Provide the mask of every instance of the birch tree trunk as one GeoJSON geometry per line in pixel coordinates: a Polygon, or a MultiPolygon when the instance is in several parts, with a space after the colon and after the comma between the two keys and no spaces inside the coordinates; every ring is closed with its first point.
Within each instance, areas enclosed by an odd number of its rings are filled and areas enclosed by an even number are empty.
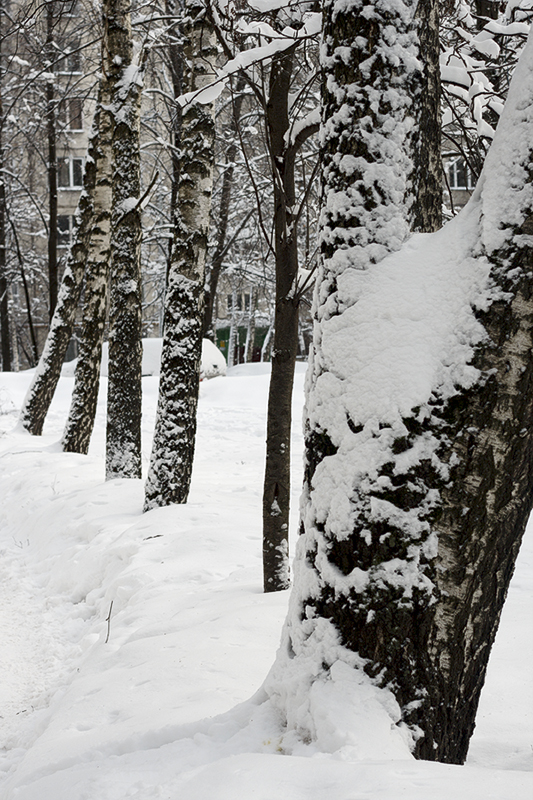
{"type": "MultiPolygon", "coordinates": [[[[176,99],[182,94],[183,76],[183,53],[181,45],[181,34],[179,29],[178,20],[179,15],[178,10],[180,4],[178,0],[165,0],[165,14],[174,19],[174,23],[169,29],[168,34],[169,42],[165,49],[170,80],[172,87],[173,106],[171,115],[169,136],[170,140],[171,180],[170,215],[170,220],[173,230],[176,222],[177,199],[179,186],[180,164],[180,150],[182,115],[182,109],[176,99]]],[[[167,264],[167,282],[172,258],[172,237],[169,241],[167,264]]]]}
{"type": "MultiPolygon", "coordinates": [[[[4,139],[4,115],[2,97],[2,84],[3,74],[0,73],[0,326],[2,371],[11,371],[11,341],[9,315],[7,270],[6,247],[6,229],[7,225],[5,180],[4,171],[5,166],[4,139]]],[[[2,69],[3,63],[1,59],[1,53],[4,16],[3,11],[0,7],[0,70],[2,69]]]]}
{"type": "MultiPolygon", "coordinates": [[[[191,103],[182,110],[181,157],[174,239],[165,302],[164,332],[158,406],[151,459],[145,492],[145,510],[158,506],[186,502],[189,491],[194,452],[199,382],[205,264],[210,212],[214,153],[214,110],[212,104],[191,103]]],[[[188,92],[200,89],[213,79],[217,48],[214,33],[204,17],[203,7],[192,0],[185,4],[182,26],[184,63],[183,76],[183,91],[188,92]]]]}
{"type": "Polygon", "coordinates": [[[417,127],[413,143],[415,168],[414,185],[414,201],[412,231],[429,232],[439,230],[442,225],[443,184],[441,147],[441,118],[440,105],[441,101],[440,80],[439,0],[425,0],[417,7],[417,28],[420,56],[423,64],[424,74],[418,97],[413,98],[417,106],[417,117],[425,123],[417,127]]]}
{"type": "MultiPolygon", "coordinates": [[[[57,101],[55,95],[54,77],[46,82],[46,113],[48,160],[47,168],[48,180],[49,213],[48,234],[48,269],[49,291],[49,318],[51,323],[57,302],[58,294],[57,224],[58,210],[58,174],[57,151],[56,113],[57,101]]],[[[56,60],[57,52],[54,47],[54,23],[57,10],[55,2],[48,2],[46,9],[46,33],[45,52],[48,63],[52,64],[56,60]]]]}
{"type": "Polygon", "coordinates": [[[261,363],[269,360],[268,354],[271,346],[271,342],[273,331],[273,322],[269,326],[269,327],[265,336],[261,350],[261,363]]]}
{"type": "Polygon", "coordinates": [[[104,66],[94,124],[99,133],[95,141],[96,176],[95,181],[93,222],[89,238],[85,279],[85,292],[79,350],[70,410],[62,441],[63,451],[87,454],[94,424],[100,381],[101,358],[107,308],[110,244],[112,144],[113,120],[109,110],[112,92],[112,88],[107,77],[109,73],[107,61],[108,47],[104,42],[102,62],[104,66]]]}
{"type": "MultiPolygon", "coordinates": [[[[19,350],[14,315],[11,315],[10,324],[11,322],[11,329],[10,336],[11,334],[12,352],[12,370],[15,372],[19,372],[20,368],[19,350]]],[[[10,304],[13,304],[13,296],[9,297],[10,304]]],[[[8,289],[8,294],[11,295],[10,289],[8,289]]]]}
{"type": "Polygon", "coordinates": [[[109,357],[106,444],[106,478],[141,478],[142,345],[142,318],[140,264],[140,251],[142,238],[140,197],[140,113],[143,72],[142,67],[134,63],[129,0],[109,0],[104,7],[104,16],[108,37],[110,73],[113,89],[112,101],[113,127],[112,149],[113,163],[110,262],[109,357]]]}
{"type": "Polygon", "coordinates": [[[253,285],[250,288],[249,313],[246,338],[244,356],[244,363],[250,363],[253,361],[254,345],[255,339],[256,319],[257,291],[253,285]]]}
{"type": "MultiPolygon", "coordinates": [[[[368,366],[363,357],[348,360],[369,320],[355,321],[365,293],[365,269],[378,275],[383,257],[400,248],[409,231],[409,195],[413,170],[409,138],[416,132],[416,98],[423,75],[418,67],[414,0],[388,4],[360,0],[347,11],[344,3],[328,3],[325,8],[323,153],[325,205],[322,220],[322,257],[315,295],[315,334],[306,390],[306,459],[301,535],[295,567],[295,584],[282,646],[265,687],[291,733],[300,741],[319,740],[324,722],[335,729],[334,709],[343,709],[335,731],[336,746],[364,747],[364,738],[383,720],[379,744],[396,734],[418,758],[461,764],[465,760],[490,651],[533,497],[533,314],[532,267],[533,203],[532,40],[514,76],[508,103],[473,201],[460,217],[428,241],[426,263],[457,247],[457,275],[471,274],[473,294],[464,295],[468,351],[448,350],[448,338],[443,339],[444,356],[427,384],[411,402],[392,384],[388,395],[378,388],[387,378],[376,370],[375,395],[382,393],[386,410],[376,410],[372,384],[364,402],[357,376],[368,366]],[[360,721],[369,712],[369,727],[360,721]]],[[[397,272],[412,262],[413,242],[390,263],[397,272]]],[[[446,302],[457,285],[444,283],[440,301],[446,302]]],[[[401,331],[394,317],[390,330],[401,331]]],[[[379,299],[373,299],[378,321],[379,299]]],[[[453,335],[458,322],[448,322],[453,335]]],[[[395,354],[395,340],[386,342],[395,354]]]]}
{"type": "MultiPolygon", "coordinates": [[[[8,292],[8,287],[5,273],[5,269],[0,262],[0,328],[2,351],[1,349],[2,359],[2,371],[11,371],[11,339],[9,317],[8,292]]],[[[0,247],[2,246],[0,241],[0,247]]]]}
{"type": "Polygon", "coordinates": [[[206,285],[203,321],[203,338],[211,338],[216,344],[216,338],[213,332],[214,321],[213,317],[218,283],[226,250],[226,240],[234,182],[235,164],[237,153],[237,130],[244,100],[243,90],[245,86],[244,78],[239,75],[233,100],[230,130],[231,141],[226,151],[224,170],[218,215],[218,224],[215,244],[212,257],[210,261],[208,277],[206,285]]]}
{"type": "Polygon", "coordinates": [[[61,369],[71,336],[81,293],[90,237],[93,221],[94,192],[96,179],[97,149],[98,129],[94,125],[89,138],[87,157],[83,180],[83,189],[80,196],[76,213],[77,225],[74,240],[68,255],[56,306],[49,331],[41,357],[22,407],[20,421],[24,428],[34,435],[41,435],[45,419],[61,373],[61,369]]]}
{"type": "Polygon", "coordinates": [[[235,364],[235,351],[238,344],[238,332],[237,309],[237,294],[235,289],[232,289],[232,303],[230,323],[228,342],[228,347],[227,364],[228,368],[232,368],[235,364]]]}

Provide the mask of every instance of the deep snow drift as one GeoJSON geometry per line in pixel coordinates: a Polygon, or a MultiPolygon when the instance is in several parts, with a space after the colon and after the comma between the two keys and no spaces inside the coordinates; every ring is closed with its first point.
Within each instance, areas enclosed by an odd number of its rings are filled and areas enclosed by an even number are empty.
{"type": "MultiPolygon", "coordinates": [[[[138,481],[103,481],[104,404],[99,406],[96,432],[89,457],[60,453],[57,445],[68,409],[72,378],[62,378],[41,440],[13,429],[30,376],[0,373],[0,667],[3,671],[0,686],[0,796],[6,800],[234,800],[240,798],[259,800],[428,800],[529,800],[533,789],[533,688],[531,679],[533,598],[533,529],[526,536],[493,653],[468,765],[457,767],[417,762],[410,759],[345,761],[340,753],[283,755],[278,719],[260,695],[250,701],[273,663],[289,594],[261,594],[261,497],[268,376],[264,365],[237,368],[200,386],[198,450],[189,505],[142,512],[142,484],[138,481]]],[[[295,397],[293,521],[291,540],[294,544],[301,466],[301,417],[303,368],[299,367],[295,397]]],[[[157,378],[145,378],[144,428],[146,461],[155,410],[157,378]]]]}

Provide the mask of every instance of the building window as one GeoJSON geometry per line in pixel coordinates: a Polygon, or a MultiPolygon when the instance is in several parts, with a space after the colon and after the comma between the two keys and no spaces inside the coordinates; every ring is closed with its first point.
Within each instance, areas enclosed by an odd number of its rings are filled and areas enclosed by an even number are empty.
{"type": "MultiPolygon", "coordinates": [[[[237,311],[250,311],[250,293],[236,293],[235,298],[237,311]]],[[[231,312],[233,308],[233,295],[228,293],[227,298],[227,306],[228,312],[231,312]]]]}
{"type": "Polygon", "coordinates": [[[74,231],[76,226],[75,217],[71,215],[58,215],[57,222],[57,230],[58,234],[57,243],[58,247],[68,247],[72,243],[74,231]]]}
{"type": "Polygon", "coordinates": [[[473,183],[471,173],[462,157],[458,157],[449,161],[446,168],[450,189],[459,190],[469,190],[473,189],[473,183]]]}
{"type": "Polygon", "coordinates": [[[56,72],[64,74],[82,73],[82,65],[79,39],[72,39],[67,42],[58,41],[57,46],[59,51],[54,64],[54,68],[56,72]]]}
{"type": "Polygon", "coordinates": [[[83,100],[80,98],[74,97],[76,98],[69,98],[60,102],[58,109],[58,120],[65,129],[71,131],[79,131],[83,130],[83,100]]]}
{"type": "Polygon", "coordinates": [[[52,14],[59,19],[65,16],[75,17],[80,15],[79,0],[62,0],[62,3],[52,3],[51,8],[52,14]]]}
{"type": "Polygon", "coordinates": [[[58,166],[58,186],[61,188],[68,188],[75,189],[82,188],[83,178],[83,158],[65,158],[63,159],[59,159],[58,166]]]}

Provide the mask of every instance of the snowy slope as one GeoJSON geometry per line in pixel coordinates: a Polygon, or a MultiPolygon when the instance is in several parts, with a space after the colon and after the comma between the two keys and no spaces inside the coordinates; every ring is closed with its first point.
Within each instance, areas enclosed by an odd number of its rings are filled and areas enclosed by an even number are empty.
{"type": "MultiPolygon", "coordinates": [[[[333,754],[286,756],[279,751],[279,724],[272,710],[256,695],[273,661],[289,594],[261,594],[261,497],[268,376],[261,365],[230,370],[228,377],[202,383],[197,458],[190,501],[186,506],[158,509],[142,515],[142,484],[138,481],[103,481],[104,405],[99,406],[96,432],[89,457],[60,453],[57,445],[68,408],[72,378],[63,377],[42,438],[36,440],[14,427],[29,376],[0,373],[0,670],[0,797],[4,800],[201,800],[327,800],[451,800],[530,800],[533,790],[533,683],[531,679],[533,598],[533,530],[528,530],[491,662],[468,766],[456,767],[405,760],[348,762],[333,754]]],[[[303,373],[299,368],[295,400],[293,538],[296,524],[302,442],[300,431],[303,373]]],[[[155,410],[157,378],[145,378],[144,430],[146,462],[155,410]]]]}

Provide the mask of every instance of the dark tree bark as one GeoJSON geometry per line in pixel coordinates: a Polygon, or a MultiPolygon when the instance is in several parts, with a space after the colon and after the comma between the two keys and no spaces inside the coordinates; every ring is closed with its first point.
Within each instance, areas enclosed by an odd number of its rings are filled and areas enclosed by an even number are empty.
{"type": "Polygon", "coordinates": [[[288,550],[288,536],[290,497],[290,446],[292,411],[292,394],[298,338],[298,301],[296,287],[298,268],[297,234],[294,213],[295,202],[294,155],[287,150],[286,136],[289,126],[289,97],[294,51],[273,57],[270,72],[269,95],[266,113],[266,120],[274,186],[274,209],[276,284],[274,335],[267,415],[267,440],[265,474],[263,497],[263,571],[265,592],[285,590],[289,585],[288,550]]]}
{"type": "MultiPolygon", "coordinates": [[[[342,705],[351,684],[378,693],[392,723],[408,734],[415,757],[459,764],[464,762],[490,652],[522,536],[533,502],[533,303],[531,237],[533,233],[533,133],[530,116],[533,45],[526,51],[524,68],[515,74],[513,102],[504,114],[469,213],[468,224],[478,225],[471,245],[458,263],[464,270],[475,257],[489,273],[471,317],[485,329],[472,337],[468,376],[447,388],[438,374],[421,404],[400,411],[401,397],[391,385],[389,416],[367,420],[357,416],[359,399],[333,343],[357,347],[357,326],[344,325],[347,341],[335,338],[358,301],[359,270],[372,266],[375,274],[383,257],[400,246],[409,229],[409,201],[401,205],[391,189],[409,194],[413,169],[409,143],[410,114],[423,77],[399,42],[413,42],[415,1],[383,7],[362,0],[347,13],[342,3],[325,6],[323,159],[325,180],[321,262],[315,297],[315,334],[307,396],[306,460],[302,528],[293,598],[281,649],[267,688],[291,730],[303,739],[314,736],[311,697],[342,705]],[[392,89],[396,100],[393,109],[385,101],[392,89]],[[391,696],[397,704],[399,717],[391,710],[391,696]],[[347,101],[353,109],[348,125],[347,101]],[[391,146],[403,139],[402,149],[391,146]]],[[[432,241],[437,254],[448,241],[437,233],[432,241]]]]}
{"type": "Polygon", "coordinates": [[[481,18],[497,19],[501,4],[500,0],[475,0],[475,12],[479,18],[477,22],[479,30],[482,30],[487,20],[481,18]]]}
{"type": "Polygon", "coordinates": [[[439,0],[426,0],[418,4],[417,13],[420,57],[424,66],[424,73],[418,98],[413,98],[416,105],[416,113],[420,121],[413,145],[415,152],[415,196],[412,227],[413,231],[430,232],[438,230],[442,225],[443,182],[441,150],[441,116],[440,112],[441,94],[440,87],[439,0]]]}
{"type": "MultiPolygon", "coordinates": [[[[294,370],[298,346],[299,290],[297,283],[298,273],[298,251],[297,228],[299,214],[296,208],[295,185],[295,159],[300,148],[310,135],[318,131],[318,125],[311,122],[298,129],[297,135],[293,138],[291,127],[289,96],[296,45],[272,56],[267,93],[262,91],[248,75],[246,79],[265,111],[266,138],[272,178],[274,199],[274,250],[276,269],[274,340],[272,347],[272,366],[267,415],[267,446],[263,501],[263,562],[264,590],[268,592],[286,589],[289,584],[288,555],[288,534],[290,499],[290,439],[294,370]]],[[[228,367],[232,365],[234,321],[232,316],[230,335],[228,367]]],[[[268,331],[262,351],[262,359],[270,344],[271,330],[268,331]]],[[[222,38],[221,43],[226,55],[230,55],[222,38]]]]}
{"type": "MultiPolygon", "coordinates": [[[[172,255],[165,301],[164,334],[157,415],[150,466],[145,491],[145,510],[169,504],[186,502],[189,493],[194,451],[201,351],[203,296],[214,156],[214,117],[212,104],[190,103],[182,110],[179,183],[172,255]]],[[[193,1],[185,5],[184,19],[180,25],[184,51],[183,91],[190,92],[200,89],[213,79],[216,54],[215,38],[211,27],[203,16],[203,8],[193,1]]]]}
{"type": "Polygon", "coordinates": [[[114,116],[112,146],[113,164],[110,263],[109,354],[106,448],[106,478],[141,478],[142,344],[142,309],[140,265],[140,253],[142,234],[141,219],[140,170],[140,111],[143,68],[132,64],[132,38],[129,0],[109,0],[104,5],[103,10],[109,53],[109,72],[113,88],[112,104],[114,116]]]}
{"type": "Polygon", "coordinates": [[[317,130],[318,126],[311,125],[302,129],[295,141],[289,142],[287,135],[290,127],[289,100],[295,51],[291,50],[273,57],[270,73],[269,92],[266,110],[267,137],[274,187],[274,242],[276,273],[274,336],[271,361],[272,365],[267,412],[267,433],[265,474],[263,496],[263,571],[265,592],[285,590],[289,586],[288,545],[290,501],[290,465],[293,380],[298,344],[298,326],[299,318],[297,214],[295,188],[295,160],[299,149],[305,140],[317,130]]]}

